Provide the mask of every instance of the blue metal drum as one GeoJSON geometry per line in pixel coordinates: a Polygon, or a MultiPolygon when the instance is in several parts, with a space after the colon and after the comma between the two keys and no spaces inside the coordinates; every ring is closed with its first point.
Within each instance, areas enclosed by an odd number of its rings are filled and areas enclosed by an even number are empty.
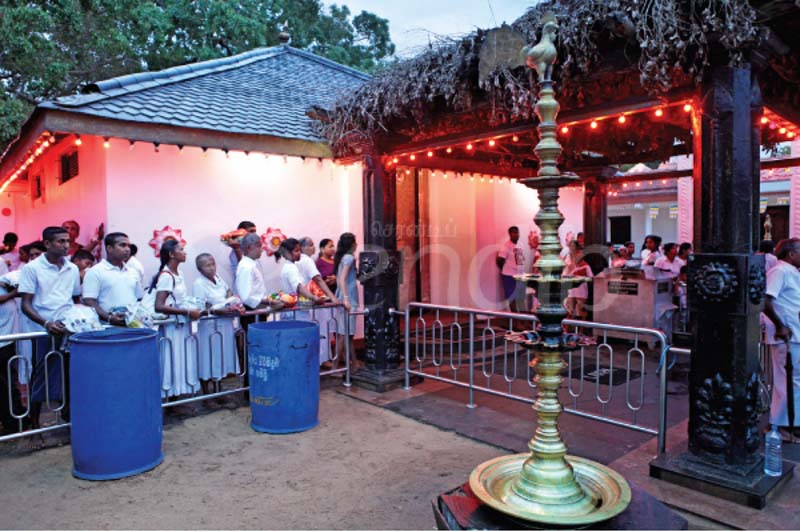
{"type": "Polygon", "coordinates": [[[251,324],[248,329],[248,357],[250,381],[251,426],[255,431],[270,433],[288,433],[308,430],[318,425],[319,393],[319,326],[312,322],[287,320],[251,324]]]}
{"type": "Polygon", "coordinates": [[[162,418],[159,359],[158,332],[148,329],[109,329],[75,334],[70,339],[71,426],[71,442],[75,477],[88,480],[111,480],[130,476],[152,469],[162,462],[162,418]]]}

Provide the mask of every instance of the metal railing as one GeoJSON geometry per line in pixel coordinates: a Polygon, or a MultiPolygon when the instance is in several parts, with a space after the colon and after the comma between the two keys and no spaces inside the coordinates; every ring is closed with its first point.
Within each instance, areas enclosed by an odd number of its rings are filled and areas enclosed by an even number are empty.
{"type": "MultiPolygon", "coordinates": [[[[476,408],[475,391],[530,404],[535,402],[535,370],[530,364],[534,356],[530,351],[504,339],[501,335],[520,326],[533,329],[536,321],[534,315],[420,303],[409,303],[404,311],[393,310],[393,314],[405,317],[405,388],[409,389],[411,376],[418,376],[451,384],[468,390],[467,408],[476,408]],[[522,362],[526,369],[519,370],[522,362]]],[[[567,392],[562,401],[566,413],[657,436],[659,454],[665,453],[667,416],[666,385],[667,375],[666,358],[670,348],[665,334],[660,330],[565,319],[564,324],[569,331],[592,330],[597,339],[596,345],[582,345],[565,354],[567,392]],[[657,390],[655,399],[649,393],[653,387],[645,385],[649,375],[643,343],[651,339],[657,346],[657,390]],[[624,354],[624,364],[614,364],[620,358],[608,338],[609,332],[621,332],[633,336],[624,354]],[[615,385],[624,384],[624,405],[614,410],[627,412],[628,419],[610,412],[615,396],[615,385]],[[594,396],[587,402],[585,382],[593,381],[594,396]],[[616,368],[624,371],[623,383],[614,382],[616,368]],[[586,369],[589,357],[595,364],[593,372],[586,369]],[[650,424],[645,423],[645,411],[655,418],[650,424]],[[638,387],[632,383],[639,378],[638,387]]]]}
{"type": "MultiPolygon", "coordinates": [[[[212,316],[204,318],[200,321],[214,323],[214,329],[208,337],[210,381],[213,389],[210,393],[203,393],[197,371],[200,367],[200,342],[196,331],[185,336],[183,348],[183,372],[178,374],[173,363],[169,364],[170,378],[165,380],[161,374],[162,404],[164,408],[217,398],[249,391],[248,378],[248,359],[246,330],[241,325],[241,318],[250,319],[257,322],[296,318],[301,311],[320,326],[321,344],[332,367],[328,370],[320,371],[320,376],[343,375],[343,386],[350,387],[351,347],[348,340],[350,333],[349,316],[361,316],[367,313],[363,310],[347,311],[342,304],[329,304],[301,309],[293,308],[274,311],[266,310],[249,311],[241,315],[233,331],[235,353],[228,353],[230,343],[225,341],[224,334],[220,327],[220,321],[231,318],[212,316]],[[178,379],[182,379],[192,392],[173,400],[166,399],[166,395],[178,379]],[[337,313],[344,325],[344,335],[338,334],[337,313]],[[229,384],[231,379],[238,379],[236,386],[223,388],[223,379],[229,384]],[[220,374],[214,375],[213,367],[219,360],[220,374]],[[234,367],[227,367],[225,360],[234,359],[234,367]],[[344,367],[338,367],[343,357],[344,367]],[[241,349],[241,363],[239,363],[239,349],[241,349]],[[215,352],[215,346],[222,348],[215,352]]],[[[53,357],[59,357],[62,389],[68,376],[64,363],[68,356],[68,337],[57,346],[55,337],[51,337],[51,350],[45,354],[43,367],[45,387],[44,411],[55,413],[54,417],[47,426],[31,429],[25,427],[25,420],[30,419],[32,407],[33,368],[30,360],[22,353],[21,342],[34,343],[37,339],[50,337],[46,331],[6,335],[0,335],[0,342],[17,342],[16,354],[8,359],[6,367],[0,369],[6,372],[8,387],[0,392],[7,395],[9,412],[18,424],[19,432],[0,436],[0,443],[39,434],[60,430],[72,426],[61,414],[66,405],[66,396],[63,392],[59,402],[51,401],[49,385],[51,380],[49,360],[53,357]],[[27,386],[23,387],[25,394],[21,399],[24,404],[22,411],[14,410],[12,383],[18,382],[13,376],[21,372],[26,376],[27,386]]],[[[164,336],[163,331],[159,338],[160,364],[162,373],[167,365],[167,357],[175,357],[175,347],[171,339],[164,336]]],[[[158,328],[176,323],[174,319],[156,321],[158,328]]]]}

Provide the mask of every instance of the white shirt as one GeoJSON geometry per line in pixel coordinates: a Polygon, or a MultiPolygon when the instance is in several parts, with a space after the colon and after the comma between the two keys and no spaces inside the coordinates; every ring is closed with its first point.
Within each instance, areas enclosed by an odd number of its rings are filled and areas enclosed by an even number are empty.
{"type": "Polygon", "coordinates": [[[246,306],[252,309],[259,306],[267,294],[265,283],[261,272],[256,261],[244,255],[239,262],[236,270],[235,283],[236,293],[242,300],[246,306]]]}
{"type": "Polygon", "coordinates": [[[209,280],[206,276],[201,274],[195,281],[193,285],[193,296],[203,302],[213,306],[222,303],[227,299],[227,295],[229,288],[225,281],[220,278],[219,275],[215,275],[214,281],[209,280]]]}
{"type": "MultiPolygon", "coordinates": [[[[571,276],[578,275],[584,277],[593,278],[594,276],[592,271],[588,264],[580,265],[575,265],[571,256],[568,255],[565,266],[562,272],[562,276],[571,276]],[[575,273],[577,269],[577,274],[575,273]]],[[[588,299],[588,281],[575,288],[568,290],[568,297],[584,299],[588,299]]]]}
{"type": "Polygon", "coordinates": [[[765,271],[768,272],[774,267],[778,264],[779,260],[774,254],[770,253],[765,253],[765,271]]]}
{"type": "Polygon", "coordinates": [[[306,285],[315,277],[321,275],[313,259],[311,259],[308,255],[301,253],[300,260],[296,264],[303,279],[303,284],[306,285]]]}
{"type": "Polygon", "coordinates": [[[682,263],[683,261],[677,257],[671,262],[666,256],[663,256],[658,258],[655,262],[654,267],[661,270],[669,271],[677,276],[680,272],[680,270],[683,265],[682,263]]]}
{"type": "Polygon", "coordinates": [[[658,250],[652,251],[648,249],[644,249],[641,253],[641,258],[642,264],[650,265],[654,265],[657,260],[662,256],[658,250]]]}
{"type": "Polygon", "coordinates": [[[84,276],[83,289],[83,298],[96,299],[100,308],[107,312],[115,308],[126,307],[142,298],[143,294],[142,288],[138,280],[132,275],[128,265],[123,263],[121,268],[115,266],[106,259],[103,260],[88,270],[84,276]]]}
{"type": "Polygon", "coordinates": [[[303,277],[297,264],[285,259],[284,260],[284,264],[282,268],[280,276],[282,289],[284,292],[291,293],[297,293],[298,285],[305,285],[303,277]]]}
{"type": "Polygon", "coordinates": [[[500,274],[507,276],[520,275],[524,272],[524,253],[521,246],[518,244],[514,244],[510,239],[505,242],[497,256],[505,260],[500,274]]]}
{"type": "MultiPolygon", "coordinates": [[[[0,304],[0,335],[8,335],[17,332],[16,321],[18,308],[14,297],[4,303],[0,304]]],[[[6,342],[0,342],[0,347],[5,347],[13,342],[8,341],[6,342]]],[[[9,292],[0,286],[0,294],[6,294],[9,292]]],[[[0,372],[7,369],[0,367],[0,372]]]]}
{"type": "Polygon", "coordinates": [[[131,256],[126,263],[128,270],[129,274],[136,280],[140,287],[144,288],[145,284],[144,279],[145,274],[143,264],[135,257],[131,256]]]}
{"type": "Polygon", "coordinates": [[[791,331],[791,341],[796,342],[800,341],[800,318],[798,314],[800,310],[800,271],[785,261],[779,260],[778,264],[767,273],[767,283],[766,294],[774,298],[774,309],[783,322],[791,331]]]}
{"type": "MultiPolygon", "coordinates": [[[[81,292],[80,276],[77,266],[64,259],[60,267],[49,262],[44,253],[40,257],[30,262],[21,268],[18,292],[22,294],[33,294],[32,308],[45,320],[51,320],[61,308],[72,305],[74,296],[80,296],[81,292]]],[[[32,331],[43,330],[39,325],[28,319],[28,327],[33,327],[32,331]]]]}
{"type": "Polygon", "coordinates": [[[169,306],[180,306],[187,297],[187,290],[184,278],[180,272],[176,275],[169,270],[168,266],[164,266],[157,280],[157,283],[155,288],[156,292],[168,292],[172,297],[175,304],[169,306]]]}
{"type": "Polygon", "coordinates": [[[8,271],[15,271],[21,267],[21,263],[19,258],[19,254],[18,250],[15,250],[4,254],[0,256],[6,264],[8,271]]]}

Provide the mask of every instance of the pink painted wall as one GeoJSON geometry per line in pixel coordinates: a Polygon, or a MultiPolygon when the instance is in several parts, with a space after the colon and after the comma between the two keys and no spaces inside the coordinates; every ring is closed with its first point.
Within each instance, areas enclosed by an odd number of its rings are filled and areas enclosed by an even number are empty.
{"type": "Polygon", "coordinates": [[[65,220],[74,219],[81,225],[81,234],[78,240],[84,244],[90,239],[96,226],[105,220],[107,209],[105,179],[105,161],[101,137],[82,137],[82,145],[77,148],[79,155],[79,175],[65,183],[60,183],[60,157],[76,149],[73,137],[68,137],[42,155],[30,168],[29,180],[39,173],[44,179],[42,198],[34,200],[30,194],[13,194],[14,227],[20,238],[21,245],[41,238],[41,232],[44,227],[52,225],[61,225],[65,220]]]}
{"type": "MultiPolygon", "coordinates": [[[[526,253],[526,271],[530,271],[531,254],[527,244],[528,233],[535,227],[534,218],[539,205],[537,192],[517,183],[496,180],[493,184],[487,175],[481,183],[480,176],[455,178],[454,174],[435,172],[429,178],[431,233],[431,298],[433,303],[457,305],[492,309],[501,308],[498,304],[502,292],[495,260],[499,247],[506,241],[508,226],[517,225],[520,229],[520,241],[526,253]]],[[[578,233],[582,228],[583,204],[583,188],[571,187],[562,190],[559,207],[565,218],[562,234],[569,230],[578,233]]]]}
{"type": "MultiPolygon", "coordinates": [[[[156,153],[152,144],[137,143],[131,149],[127,141],[112,140],[110,149],[105,151],[107,163],[108,230],[126,232],[140,248],[139,256],[149,277],[154,275],[159,263],[148,243],[155,230],[167,225],[182,229],[188,257],[181,270],[190,286],[198,274],[193,260],[201,252],[213,253],[220,275],[230,282],[232,276],[228,264],[229,248],[219,241],[219,234],[235,229],[240,220],[250,220],[256,224],[261,235],[269,227],[278,227],[289,237],[311,236],[317,244],[321,238],[337,238],[343,231],[352,231],[363,243],[361,165],[344,166],[325,160],[232,152],[226,157],[222,151],[188,147],[179,152],[176,146],[161,146],[156,153]]],[[[265,255],[260,264],[269,288],[279,290],[280,265],[265,255]]]]}

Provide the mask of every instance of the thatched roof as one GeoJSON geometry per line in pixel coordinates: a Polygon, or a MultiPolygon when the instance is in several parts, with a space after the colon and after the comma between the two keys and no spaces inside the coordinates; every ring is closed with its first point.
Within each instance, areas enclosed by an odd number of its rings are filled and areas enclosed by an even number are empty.
{"type": "MultiPolygon", "coordinates": [[[[736,65],[750,58],[752,50],[764,48],[765,35],[777,41],[796,39],[782,50],[791,56],[799,50],[796,41],[799,28],[785,27],[782,35],[767,31],[767,23],[785,22],[793,17],[778,16],[782,9],[798,14],[800,10],[792,0],[751,1],[731,0],[547,0],[536,5],[510,26],[529,43],[537,42],[544,13],[554,14],[559,24],[558,40],[559,60],[554,71],[562,111],[574,111],[603,102],[652,97],[685,98],[708,69],[712,59],[736,65]],[[770,20],[759,9],[768,4],[773,16],[770,20]]],[[[479,79],[480,53],[490,31],[479,30],[458,41],[442,43],[413,58],[401,62],[380,73],[337,104],[321,127],[337,154],[352,153],[353,147],[367,139],[385,152],[408,143],[418,143],[477,128],[519,123],[532,123],[537,87],[529,69],[518,64],[498,64],[483,79],[479,79]]],[[[653,145],[653,157],[668,158],[680,130],[687,132],[683,124],[650,125],[646,141],[653,145]]],[[[773,81],[787,83],[772,74],[773,81]]]]}

